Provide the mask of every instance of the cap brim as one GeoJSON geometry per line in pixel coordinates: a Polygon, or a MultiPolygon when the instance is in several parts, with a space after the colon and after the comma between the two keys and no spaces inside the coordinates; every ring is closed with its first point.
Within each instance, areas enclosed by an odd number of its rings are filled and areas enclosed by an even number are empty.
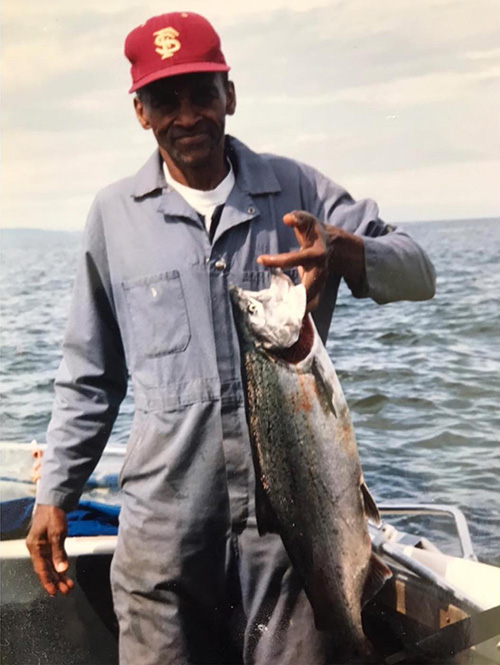
{"type": "Polygon", "coordinates": [[[214,63],[201,62],[197,63],[187,63],[170,66],[163,70],[159,70],[135,82],[130,89],[128,93],[132,93],[148,84],[161,79],[184,74],[208,72],[226,72],[230,70],[230,67],[222,63],[214,63]]]}

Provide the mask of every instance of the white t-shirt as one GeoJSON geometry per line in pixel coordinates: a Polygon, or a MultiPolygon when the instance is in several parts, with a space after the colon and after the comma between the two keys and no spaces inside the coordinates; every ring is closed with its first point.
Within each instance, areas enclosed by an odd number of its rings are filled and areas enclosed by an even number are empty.
{"type": "Polygon", "coordinates": [[[173,179],[165,162],[163,166],[166,182],[183,197],[186,202],[204,218],[207,231],[209,233],[213,213],[218,206],[225,204],[234,185],[235,181],[234,173],[230,162],[228,161],[229,167],[229,171],[227,175],[215,189],[206,191],[194,189],[180,183],[173,179]]]}

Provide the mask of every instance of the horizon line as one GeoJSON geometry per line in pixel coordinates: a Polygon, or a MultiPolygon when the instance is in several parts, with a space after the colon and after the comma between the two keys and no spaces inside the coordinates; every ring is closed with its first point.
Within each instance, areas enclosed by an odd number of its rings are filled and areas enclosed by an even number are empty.
{"type": "MultiPolygon", "coordinates": [[[[409,224],[425,224],[457,222],[474,221],[493,221],[500,222],[500,216],[487,216],[485,217],[474,217],[452,218],[428,219],[402,220],[395,222],[391,222],[390,225],[409,224]]],[[[47,232],[72,233],[80,233],[84,230],[84,226],[78,229],[67,229],[44,227],[4,226],[0,226],[0,231],[24,231],[47,232]]]]}

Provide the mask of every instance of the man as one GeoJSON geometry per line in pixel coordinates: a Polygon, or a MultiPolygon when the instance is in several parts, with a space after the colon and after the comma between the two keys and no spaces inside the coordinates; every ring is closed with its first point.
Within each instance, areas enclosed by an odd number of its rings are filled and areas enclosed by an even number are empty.
{"type": "Polygon", "coordinates": [[[61,364],[56,381],[56,397],[29,544],[35,571],[49,594],[68,593],[73,583],[66,577],[65,512],[76,505],[83,486],[101,455],[126,390],[128,371],[132,376],[136,411],[120,479],[123,497],[118,543],[112,566],[112,588],[120,629],[120,663],[178,663],[325,663],[329,638],[315,630],[311,610],[277,535],[258,537],[254,506],[254,475],[245,416],[237,340],[227,288],[232,283],[257,291],[269,284],[269,265],[285,268],[304,283],[319,331],[326,337],[341,277],[357,297],[368,296],[381,303],[402,299],[423,300],[434,294],[434,271],[423,251],[404,233],[379,221],[376,205],[369,200],[354,202],[347,192],[311,168],[288,159],[255,154],[237,140],[225,135],[225,116],[235,113],[236,97],[217,34],[206,20],[193,13],[173,13],[153,18],[130,33],[124,46],[131,65],[135,111],[142,128],[152,130],[159,148],[138,174],[108,187],[97,196],[87,224],[61,364]]]}

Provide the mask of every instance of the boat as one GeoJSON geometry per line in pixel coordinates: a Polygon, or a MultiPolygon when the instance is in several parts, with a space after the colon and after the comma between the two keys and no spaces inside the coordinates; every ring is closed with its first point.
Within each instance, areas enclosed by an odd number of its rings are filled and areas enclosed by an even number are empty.
{"type": "MultiPolygon", "coordinates": [[[[376,652],[376,662],[392,665],[411,663],[451,663],[459,665],[491,665],[500,663],[500,568],[479,562],[475,556],[466,519],[458,507],[400,501],[378,504],[383,519],[380,527],[370,524],[369,530],[373,548],[393,572],[393,577],[363,609],[364,629],[376,652]],[[461,556],[451,556],[442,552],[427,535],[417,534],[394,525],[410,515],[413,523],[421,518],[439,523],[443,516],[450,518],[455,530],[461,556]]],[[[66,596],[49,597],[40,586],[33,572],[24,539],[19,537],[19,524],[11,532],[12,538],[1,541],[1,611],[2,631],[1,662],[11,665],[47,663],[51,665],[111,665],[118,662],[117,636],[118,628],[113,610],[109,579],[109,569],[117,538],[112,532],[119,510],[116,476],[125,446],[110,446],[86,489],[80,509],[101,511],[110,528],[97,535],[70,535],[66,541],[69,564],[69,575],[75,582],[75,589],[66,596]]],[[[34,497],[26,496],[30,483],[22,480],[30,463],[29,459],[22,465],[16,464],[18,480],[10,476],[9,497],[2,493],[2,514],[17,502],[18,514],[28,511],[34,497]]],[[[29,453],[31,446],[22,444],[0,444],[3,461],[29,453]]]]}
{"type": "Polygon", "coordinates": [[[380,661],[392,665],[399,663],[455,663],[459,665],[486,665],[500,662],[500,568],[479,562],[474,552],[465,515],[455,506],[394,502],[379,504],[379,510],[384,519],[379,527],[369,524],[372,547],[392,570],[393,577],[363,610],[365,632],[377,649],[380,661]],[[419,536],[396,529],[386,517],[409,516],[413,517],[426,516],[435,518],[446,515],[452,518],[462,556],[451,556],[442,552],[426,536],[419,536]]]}

